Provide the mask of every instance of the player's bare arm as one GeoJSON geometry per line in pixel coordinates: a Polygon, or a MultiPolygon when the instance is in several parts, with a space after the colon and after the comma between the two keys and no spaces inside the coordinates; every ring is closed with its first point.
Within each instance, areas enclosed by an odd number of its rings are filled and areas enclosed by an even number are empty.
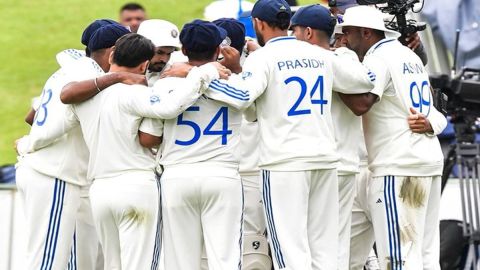
{"type": "Polygon", "coordinates": [[[360,116],[368,112],[373,105],[378,100],[378,96],[372,93],[356,94],[348,94],[338,93],[340,97],[346,106],[350,108],[350,109],[355,115],[360,116]]]}
{"type": "Polygon", "coordinates": [[[76,82],[72,82],[64,86],[61,93],[60,97],[61,101],[65,104],[73,104],[82,102],[89,99],[97,94],[102,90],[114,84],[119,83],[123,83],[131,85],[138,84],[147,85],[147,81],[145,76],[140,74],[136,74],[127,72],[115,72],[113,73],[107,74],[97,78],[81,81],[76,82]]]}
{"type": "Polygon", "coordinates": [[[31,109],[27,114],[25,118],[25,122],[31,126],[33,123],[33,122],[35,115],[36,111],[32,108],[31,109]]]}
{"type": "Polygon", "coordinates": [[[160,136],[156,136],[140,131],[138,132],[140,145],[144,146],[142,147],[151,148],[157,147],[161,144],[162,140],[162,137],[160,136]]]}

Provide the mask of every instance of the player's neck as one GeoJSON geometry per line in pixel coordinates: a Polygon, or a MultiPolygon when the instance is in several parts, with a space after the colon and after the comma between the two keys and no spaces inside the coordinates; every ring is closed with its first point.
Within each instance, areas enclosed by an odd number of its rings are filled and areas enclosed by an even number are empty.
{"type": "Polygon", "coordinates": [[[110,68],[109,72],[127,72],[137,74],[142,74],[142,73],[138,67],[131,67],[119,66],[115,64],[112,64],[110,68]]]}
{"type": "Polygon", "coordinates": [[[216,61],[214,60],[209,60],[211,61],[205,60],[189,60],[188,63],[189,65],[197,67],[208,63],[211,62],[216,61]]]}
{"type": "Polygon", "coordinates": [[[270,40],[276,38],[286,36],[288,36],[288,32],[287,30],[273,29],[270,31],[266,31],[263,33],[265,42],[266,43],[270,40]]]}
{"type": "Polygon", "coordinates": [[[309,42],[320,47],[328,50],[330,49],[330,45],[328,41],[324,40],[325,39],[318,38],[314,37],[316,38],[312,38],[311,42],[309,42]]]}
{"type": "Polygon", "coordinates": [[[100,53],[92,52],[91,56],[89,57],[92,59],[101,67],[104,72],[106,72],[109,70],[110,66],[108,60],[108,55],[100,53]]]}

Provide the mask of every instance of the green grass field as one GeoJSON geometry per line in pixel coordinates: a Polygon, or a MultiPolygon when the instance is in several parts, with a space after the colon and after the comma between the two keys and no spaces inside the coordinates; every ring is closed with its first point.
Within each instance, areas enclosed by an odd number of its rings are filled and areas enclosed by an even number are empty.
{"type": "MultiPolygon", "coordinates": [[[[82,48],[80,37],[83,30],[92,20],[99,18],[106,18],[117,19],[119,7],[127,1],[115,0],[1,0],[0,4],[3,20],[1,24],[0,45],[0,93],[1,97],[0,106],[0,165],[15,162],[15,153],[13,149],[14,140],[29,132],[29,127],[24,121],[24,117],[29,110],[32,97],[40,95],[44,83],[52,73],[58,68],[55,58],[56,53],[67,48],[82,48]]],[[[181,27],[184,23],[196,18],[201,18],[203,14],[203,9],[211,0],[143,0],[138,2],[145,6],[150,18],[159,18],[171,21],[181,27]]],[[[298,1],[305,4],[318,2],[311,0],[298,1]]]]}

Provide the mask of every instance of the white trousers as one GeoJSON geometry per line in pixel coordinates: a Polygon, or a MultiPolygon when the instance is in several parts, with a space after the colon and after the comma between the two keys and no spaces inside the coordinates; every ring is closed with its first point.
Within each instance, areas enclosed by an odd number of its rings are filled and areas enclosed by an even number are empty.
{"type": "Polygon", "coordinates": [[[77,212],[80,202],[80,187],[66,182],[40,173],[34,170],[25,163],[20,163],[16,172],[16,178],[18,190],[23,202],[26,219],[26,234],[27,244],[26,269],[51,269],[66,270],[70,255],[75,227],[77,212]]]}
{"type": "MultiPolygon", "coordinates": [[[[411,177],[386,176],[372,178],[367,185],[367,206],[370,217],[380,265],[382,270],[391,269],[401,269],[408,270],[412,269],[439,270],[439,209],[441,180],[439,176],[431,177],[411,177]]],[[[354,215],[352,221],[352,254],[359,254],[358,249],[368,250],[372,241],[372,231],[369,227],[367,216],[354,215]],[[360,241],[364,241],[362,246],[360,241]]],[[[356,266],[350,269],[360,269],[356,266]]],[[[360,256],[369,256],[363,254],[360,256]]]]}
{"type": "Polygon", "coordinates": [[[133,269],[157,269],[158,265],[161,243],[161,222],[159,182],[153,173],[126,173],[120,176],[95,180],[90,189],[90,198],[96,230],[100,240],[104,257],[104,270],[122,269],[126,270],[133,269]]]}
{"type": "Polygon", "coordinates": [[[339,213],[338,198],[338,182],[336,169],[301,171],[296,172],[262,171],[262,180],[263,198],[266,217],[271,250],[275,269],[296,270],[337,269],[338,235],[338,217],[339,213]]]}
{"type": "Polygon", "coordinates": [[[339,240],[338,249],[339,247],[338,256],[338,270],[349,270],[350,239],[351,227],[352,210],[355,193],[355,186],[356,174],[351,174],[349,175],[339,175],[338,178],[339,206],[339,240]]]}
{"type": "Polygon", "coordinates": [[[371,251],[375,241],[375,237],[371,220],[371,216],[368,204],[367,193],[368,195],[368,184],[370,181],[371,174],[367,166],[360,166],[360,173],[356,175],[355,190],[356,194],[354,200],[352,211],[351,228],[350,253],[350,270],[363,270],[370,252],[371,251]]]}
{"type": "Polygon", "coordinates": [[[80,206],[78,212],[75,231],[72,246],[70,257],[68,264],[67,270],[87,269],[98,270],[103,269],[103,255],[98,237],[97,236],[93,219],[91,208],[90,200],[88,196],[89,187],[86,188],[87,196],[81,196],[80,201],[80,206]]]}
{"type": "Polygon", "coordinates": [[[200,176],[186,176],[179,171],[172,173],[172,169],[166,168],[162,176],[162,202],[164,230],[165,269],[186,270],[196,270],[201,269],[202,246],[205,245],[209,270],[241,269],[243,216],[243,198],[242,183],[237,172],[233,173],[238,177],[200,176]]]}

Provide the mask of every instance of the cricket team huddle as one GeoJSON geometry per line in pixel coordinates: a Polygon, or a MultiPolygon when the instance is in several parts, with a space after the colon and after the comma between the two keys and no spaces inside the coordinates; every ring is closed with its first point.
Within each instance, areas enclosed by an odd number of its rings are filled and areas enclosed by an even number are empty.
{"type": "Polygon", "coordinates": [[[294,14],[285,0],[257,0],[249,14],[250,20],[223,18],[211,21],[195,19],[179,29],[173,23],[159,19],[146,19],[144,7],[134,3],[125,4],[120,11],[120,23],[109,19],[96,19],[84,29],[80,39],[86,50],[67,49],[57,54],[58,70],[49,77],[26,119],[31,126],[29,134],[15,141],[18,157],[16,182],[23,204],[27,227],[26,269],[60,269],[271,270],[329,270],[364,269],[367,259],[375,258],[378,269],[440,269],[439,208],[443,154],[437,137],[447,125],[446,118],[434,107],[424,53],[417,33],[407,37],[385,26],[383,13],[371,6],[356,5],[343,11],[329,9],[319,4],[302,6],[294,14]],[[252,26],[256,39],[245,35],[252,26]]]}

